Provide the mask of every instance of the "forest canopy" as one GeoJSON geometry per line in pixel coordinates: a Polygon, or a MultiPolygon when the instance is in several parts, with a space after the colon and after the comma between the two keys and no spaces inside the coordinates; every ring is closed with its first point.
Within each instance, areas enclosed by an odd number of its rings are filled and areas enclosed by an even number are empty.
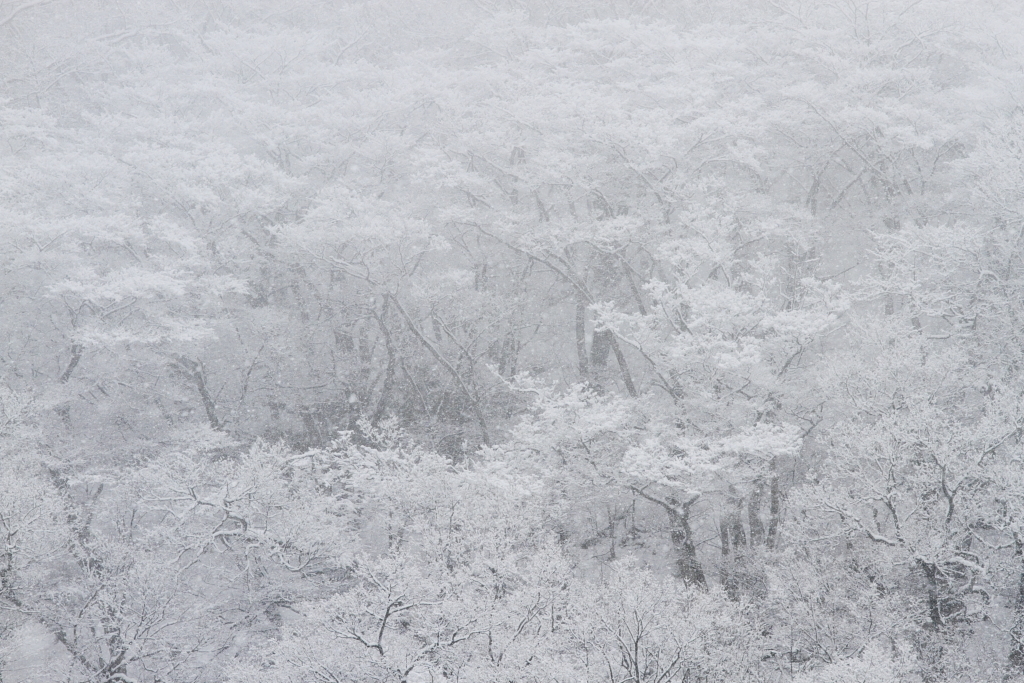
{"type": "Polygon", "coordinates": [[[315,682],[931,682],[1024,680],[1024,101],[1024,15],[998,0],[293,0],[0,0],[0,683],[315,682]]]}

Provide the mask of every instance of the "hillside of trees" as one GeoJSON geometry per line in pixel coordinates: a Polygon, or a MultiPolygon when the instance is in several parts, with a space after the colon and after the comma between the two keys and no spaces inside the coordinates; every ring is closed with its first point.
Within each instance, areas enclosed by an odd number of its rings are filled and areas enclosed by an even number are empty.
{"type": "Polygon", "coordinates": [[[1024,681],[1024,12],[994,0],[0,0],[0,683],[931,683],[1024,681]]]}

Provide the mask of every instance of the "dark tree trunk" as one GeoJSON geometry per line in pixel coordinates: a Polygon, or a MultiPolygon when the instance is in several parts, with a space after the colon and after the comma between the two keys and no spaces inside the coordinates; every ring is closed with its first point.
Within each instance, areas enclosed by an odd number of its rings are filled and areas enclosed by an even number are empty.
{"type": "MultiPolygon", "coordinates": [[[[680,509],[668,509],[671,526],[671,538],[676,557],[674,576],[681,579],[688,585],[707,587],[706,579],[697,557],[692,531],[689,524],[689,506],[685,505],[680,509]]],[[[675,508],[677,504],[675,500],[670,498],[668,502],[675,508]]]]}
{"type": "Polygon", "coordinates": [[[586,382],[590,381],[591,376],[586,341],[586,319],[587,301],[583,293],[578,290],[577,294],[575,324],[575,333],[576,347],[578,362],[578,368],[581,381],[586,382]]]}
{"type": "Polygon", "coordinates": [[[370,421],[372,426],[377,427],[384,416],[386,412],[391,392],[394,384],[397,361],[396,352],[386,320],[389,308],[390,297],[384,297],[382,310],[379,316],[375,316],[384,339],[387,356],[387,362],[384,379],[380,396],[370,421]]]}
{"type": "Polygon", "coordinates": [[[107,661],[100,660],[100,676],[104,678],[107,683],[120,683],[129,680],[127,676],[128,652],[123,639],[120,628],[112,623],[115,618],[112,607],[109,611],[109,619],[103,619],[103,627],[111,659],[107,661]]]}
{"type": "Polygon", "coordinates": [[[750,545],[753,546],[764,544],[766,539],[765,528],[760,517],[760,513],[764,491],[764,480],[758,479],[755,483],[748,501],[748,522],[750,533],[750,545]]]}
{"type": "Polygon", "coordinates": [[[1013,623],[1010,630],[1011,643],[1010,644],[1009,661],[1011,665],[1019,670],[1024,670],[1024,542],[1019,538],[1015,538],[1016,555],[1018,562],[1018,580],[1017,593],[1014,606],[1013,623]]]}
{"type": "Polygon", "coordinates": [[[607,361],[611,348],[611,342],[613,334],[610,330],[605,329],[594,332],[591,348],[590,358],[592,363],[595,367],[603,367],[607,365],[607,361]]]}
{"type": "Polygon", "coordinates": [[[734,509],[722,518],[719,525],[723,559],[720,572],[722,584],[730,600],[738,601],[740,596],[739,575],[736,564],[741,558],[743,550],[746,546],[747,542],[746,534],[742,523],[742,515],[743,499],[737,496],[733,500],[734,509]]]}
{"type": "Polygon", "coordinates": [[[919,558],[916,563],[921,568],[925,578],[926,586],[926,599],[929,617],[929,622],[928,626],[932,628],[938,628],[943,625],[943,621],[939,597],[938,574],[938,568],[936,564],[923,561],[919,558]]]}
{"type": "Polygon", "coordinates": [[[782,492],[778,473],[772,475],[770,492],[769,511],[769,522],[766,537],[766,547],[771,548],[776,547],[778,530],[781,517],[782,503],[782,492]]]}
{"type": "Polygon", "coordinates": [[[689,520],[690,510],[699,498],[699,494],[695,495],[685,502],[680,504],[673,496],[663,500],[647,493],[642,489],[631,487],[634,493],[666,510],[670,524],[670,536],[676,558],[674,575],[688,584],[706,588],[706,579],[698,559],[689,520]]]}
{"type": "Polygon", "coordinates": [[[719,523],[719,528],[722,558],[719,573],[720,581],[729,599],[735,601],[739,600],[739,586],[738,579],[734,570],[733,563],[730,557],[730,550],[731,546],[730,539],[730,521],[728,517],[723,517],[719,523]]]}
{"type": "Polygon", "coordinates": [[[518,336],[514,330],[508,332],[503,338],[501,345],[499,357],[499,374],[503,376],[513,377],[517,373],[519,346],[518,336]]]}
{"type": "Polygon", "coordinates": [[[216,405],[209,391],[205,376],[203,364],[181,355],[174,355],[179,367],[194,383],[202,401],[210,426],[216,430],[222,429],[222,425],[216,414],[216,405]]]}
{"type": "Polygon", "coordinates": [[[735,502],[735,510],[729,515],[730,529],[730,535],[734,551],[739,551],[746,547],[747,541],[745,530],[742,523],[742,512],[743,502],[742,498],[737,498],[735,502]]]}
{"type": "MultiPolygon", "coordinates": [[[[71,356],[68,365],[59,378],[59,382],[63,384],[68,382],[73,372],[76,368],[82,358],[83,348],[81,344],[76,343],[71,345],[71,356]]],[[[64,402],[55,409],[60,417],[63,424],[66,429],[70,429],[71,424],[70,407],[70,402],[64,402]]]]}
{"type": "Polygon", "coordinates": [[[611,348],[614,353],[622,375],[623,381],[630,396],[634,398],[638,396],[626,359],[614,334],[608,331],[609,336],[609,341],[611,348]]]}
{"type": "Polygon", "coordinates": [[[68,366],[66,368],[59,378],[60,383],[66,383],[69,379],[82,358],[83,348],[81,344],[76,343],[71,346],[71,355],[68,366]]]}

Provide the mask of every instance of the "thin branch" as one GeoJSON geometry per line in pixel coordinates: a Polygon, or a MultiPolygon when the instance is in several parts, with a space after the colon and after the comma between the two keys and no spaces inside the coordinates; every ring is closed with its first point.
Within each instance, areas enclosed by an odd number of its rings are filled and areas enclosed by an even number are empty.
{"type": "Polygon", "coordinates": [[[29,9],[48,4],[53,0],[33,0],[15,8],[6,18],[0,21],[0,27],[2,27],[9,23],[19,14],[29,9]]]}

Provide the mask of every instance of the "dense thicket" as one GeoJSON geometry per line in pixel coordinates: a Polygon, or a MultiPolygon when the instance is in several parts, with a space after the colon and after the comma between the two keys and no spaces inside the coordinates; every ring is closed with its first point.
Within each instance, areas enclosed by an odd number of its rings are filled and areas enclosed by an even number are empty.
{"type": "Polygon", "coordinates": [[[609,681],[1003,681],[1024,677],[1024,130],[1021,108],[1024,27],[1005,3],[958,0],[763,1],[375,0],[364,2],[103,2],[0,2],[0,568],[0,681],[609,681]]]}

